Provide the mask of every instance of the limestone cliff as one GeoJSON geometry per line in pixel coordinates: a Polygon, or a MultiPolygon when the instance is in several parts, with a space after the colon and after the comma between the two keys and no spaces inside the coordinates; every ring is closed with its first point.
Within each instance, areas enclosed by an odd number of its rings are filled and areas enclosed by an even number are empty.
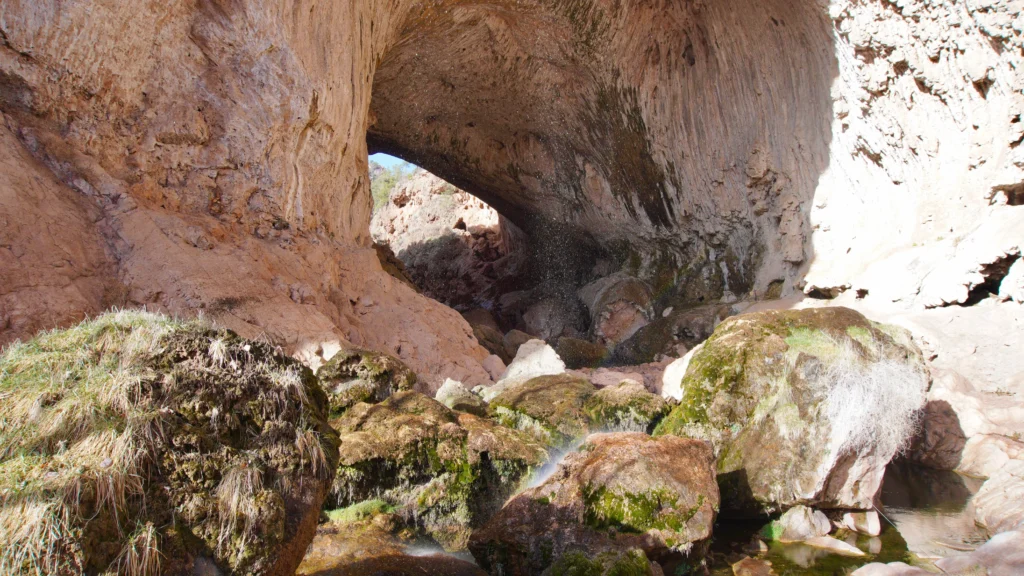
{"type": "Polygon", "coordinates": [[[118,304],[190,314],[201,310],[246,336],[265,335],[302,356],[326,355],[342,340],[395,353],[434,384],[447,375],[469,382],[488,378],[478,363],[485,355],[460,317],[383,274],[370,247],[367,148],[401,154],[481,197],[528,233],[556,268],[595,254],[612,257],[652,283],[660,306],[761,295],[781,279],[783,292],[851,289],[916,308],[963,301],[987,279],[985,265],[1020,254],[1022,167],[1022,21],[1020,1],[759,1],[473,0],[332,2],[265,0],[8,0],[0,4],[0,108],[4,116],[0,219],[7,223],[0,239],[0,339],[8,340],[118,304]]]}

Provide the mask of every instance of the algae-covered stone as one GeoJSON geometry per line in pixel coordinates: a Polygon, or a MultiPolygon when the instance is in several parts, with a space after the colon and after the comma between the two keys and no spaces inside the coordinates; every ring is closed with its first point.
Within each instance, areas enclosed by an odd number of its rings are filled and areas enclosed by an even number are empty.
{"type": "Polygon", "coordinates": [[[660,419],[668,413],[670,408],[668,404],[663,398],[648,391],[642,384],[631,381],[625,381],[600,389],[585,401],[584,408],[592,430],[650,432],[660,419]]]}
{"type": "Polygon", "coordinates": [[[342,350],[328,360],[316,373],[329,397],[332,414],[339,414],[359,402],[373,403],[382,401],[398,391],[411,390],[417,382],[417,375],[397,359],[387,354],[366,350],[352,348],[342,350]]]}
{"type": "Polygon", "coordinates": [[[630,550],[611,550],[592,555],[578,550],[574,550],[561,555],[550,567],[543,572],[542,576],[652,576],[663,573],[652,569],[651,563],[642,550],[632,549],[630,550]]]}
{"type": "Polygon", "coordinates": [[[573,369],[589,367],[599,367],[610,355],[608,349],[604,346],[585,340],[564,336],[559,339],[555,349],[558,355],[565,363],[566,367],[573,369]]]}
{"type": "Polygon", "coordinates": [[[314,535],[320,511],[337,463],[337,436],[327,424],[327,399],[311,371],[263,343],[245,340],[226,330],[215,330],[199,322],[179,322],[149,313],[124,311],[102,316],[66,330],[45,333],[25,343],[15,343],[0,355],[0,538],[0,572],[7,574],[157,573],[188,574],[213,564],[224,574],[292,575],[314,535]]]}
{"type": "Polygon", "coordinates": [[[530,471],[544,462],[547,454],[544,447],[527,435],[471,414],[456,412],[418,392],[398,392],[378,405],[359,403],[331,423],[341,433],[339,466],[330,505],[341,508],[367,499],[380,499],[410,517],[432,537],[450,550],[464,547],[472,528],[486,521],[517,488],[530,471]]]}
{"type": "Polygon", "coordinates": [[[748,514],[777,510],[800,503],[822,507],[869,508],[880,485],[885,466],[914,430],[927,383],[923,360],[904,329],[872,323],[854,310],[837,307],[761,312],[734,317],[723,322],[689,361],[680,388],[681,403],[656,427],[655,434],[672,434],[710,439],[716,448],[724,511],[748,514]]]}
{"type": "Polygon", "coordinates": [[[567,446],[588,433],[590,423],[584,408],[587,399],[595,393],[596,389],[588,380],[567,374],[536,377],[503,392],[490,401],[491,411],[499,421],[506,425],[530,433],[550,446],[567,446]]]}
{"type": "MultiPolygon", "coordinates": [[[[674,437],[655,438],[639,433],[592,434],[578,452],[570,453],[547,481],[514,497],[485,526],[473,534],[469,547],[478,563],[490,573],[510,576],[546,573],[578,573],[566,570],[573,566],[587,567],[576,553],[596,562],[604,554],[620,555],[629,550],[641,550],[647,559],[699,566],[709,543],[719,501],[711,447],[705,442],[674,437]]],[[[588,567],[596,574],[620,573],[599,571],[596,564],[588,567]]]]}
{"type": "Polygon", "coordinates": [[[460,382],[448,378],[435,394],[435,399],[451,409],[466,412],[480,416],[487,416],[488,410],[488,404],[476,394],[466,389],[460,382]]]}

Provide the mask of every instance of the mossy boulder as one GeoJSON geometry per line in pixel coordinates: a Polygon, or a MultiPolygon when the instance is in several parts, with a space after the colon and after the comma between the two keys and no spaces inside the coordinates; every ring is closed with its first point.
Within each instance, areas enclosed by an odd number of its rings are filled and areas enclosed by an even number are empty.
{"type": "Polygon", "coordinates": [[[12,345],[0,354],[0,565],[2,574],[68,574],[128,572],[186,574],[213,562],[223,574],[292,575],[314,535],[321,506],[331,484],[337,460],[337,436],[327,423],[327,399],[311,371],[268,346],[198,322],[180,322],[149,313],[124,311],[105,315],[68,329],[44,333],[29,341],[12,345]]]}
{"type": "Polygon", "coordinates": [[[700,565],[709,544],[719,502],[712,449],[706,442],[674,437],[655,438],[641,433],[592,434],[577,452],[569,454],[547,481],[514,497],[485,526],[473,534],[469,547],[478,563],[493,575],[562,574],[647,574],[642,568],[655,561],[663,566],[700,565]],[[617,572],[609,570],[617,561],[606,562],[602,559],[622,558],[633,550],[643,552],[643,560],[630,563],[637,571],[617,572]],[[575,566],[585,570],[579,573],[568,570],[575,566]],[[584,556],[592,563],[580,562],[584,556]]]}
{"type": "Polygon", "coordinates": [[[567,368],[574,369],[601,366],[610,356],[610,352],[605,346],[581,339],[563,336],[558,341],[555,347],[556,353],[564,361],[567,368]]]}
{"type": "Polygon", "coordinates": [[[586,379],[566,374],[558,374],[535,377],[523,383],[505,390],[490,401],[491,412],[498,421],[507,426],[528,432],[549,446],[562,447],[570,445],[588,433],[590,425],[584,406],[588,398],[596,392],[596,388],[586,379]]]}
{"type": "Polygon", "coordinates": [[[669,434],[708,439],[715,445],[724,512],[744,515],[776,511],[801,503],[818,507],[868,508],[879,489],[885,466],[914,430],[927,383],[922,357],[905,330],[871,322],[858,312],[840,306],[815,309],[759,312],[727,319],[691,358],[682,378],[680,403],[656,428],[655,435],[669,434]]]}
{"type": "Polygon", "coordinates": [[[583,409],[592,430],[651,432],[655,426],[670,411],[670,406],[663,398],[648,391],[642,384],[631,381],[623,381],[618,384],[606,387],[599,390],[585,401],[583,409]]]}
{"type": "Polygon", "coordinates": [[[396,392],[413,389],[418,379],[415,373],[396,358],[384,353],[354,348],[341,350],[327,361],[316,373],[328,395],[332,414],[337,416],[358,402],[376,403],[384,400],[396,392]]]}
{"type": "Polygon", "coordinates": [[[544,447],[528,435],[471,414],[457,412],[417,392],[398,392],[377,405],[359,403],[331,423],[340,433],[340,461],[329,505],[333,507],[344,507],[364,500],[379,499],[391,506],[448,549],[463,549],[470,532],[493,514],[531,472],[546,460],[547,453],[544,447]]]}
{"type": "Polygon", "coordinates": [[[647,557],[641,550],[633,549],[629,550],[612,550],[603,552],[593,556],[577,550],[570,551],[561,556],[547,569],[543,572],[543,576],[652,576],[657,573],[652,569],[651,563],[647,557]]]}

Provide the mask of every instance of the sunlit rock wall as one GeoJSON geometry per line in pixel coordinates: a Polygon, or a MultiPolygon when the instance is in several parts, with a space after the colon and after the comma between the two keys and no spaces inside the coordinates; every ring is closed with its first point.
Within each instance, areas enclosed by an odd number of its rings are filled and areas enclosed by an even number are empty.
{"type": "Polygon", "coordinates": [[[480,196],[556,255],[604,253],[650,280],[661,305],[763,294],[778,279],[784,294],[800,289],[864,289],[875,297],[926,307],[960,300],[986,277],[981,265],[1020,250],[1021,154],[1021,2],[836,2],[753,0],[621,2],[606,0],[284,2],[280,0],[8,0],[0,4],[0,109],[4,114],[2,221],[33,222],[81,242],[71,253],[56,233],[34,235],[24,226],[3,228],[0,339],[5,341],[118,304],[192,314],[201,311],[250,336],[264,335],[311,359],[346,341],[392,351],[429,377],[487,378],[478,363],[484,353],[458,316],[384,275],[370,249],[366,146],[403,155],[480,196]],[[26,176],[47,187],[54,201],[26,202],[26,176]],[[48,297],[47,315],[33,312],[48,297]]]}

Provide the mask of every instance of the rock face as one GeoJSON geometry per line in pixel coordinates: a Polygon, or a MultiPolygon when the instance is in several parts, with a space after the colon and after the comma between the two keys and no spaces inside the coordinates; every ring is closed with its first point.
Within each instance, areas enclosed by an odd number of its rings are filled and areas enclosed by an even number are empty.
{"type": "Polygon", "coordinates": [[[458,413],[417,392],[399,392],[378,405],[358,404],[332,423],[341,435],[339,465],[330,500],[333,506],[348,506],[365,500],[380,499],[399,509],[436,540],[450,550],[464,548],[471,529],[490,517],[515,490],[532,469],[540,466],[546,459],[546,450],[527,435],[468,413],[458,413]]]}
{"type": "Polygon", "coordinates": [[[205,310],[244,335],[264,333],[292,350],[314,354],[322,343],[340,341],[397,354],[436,386],[445,376],[485,378],[477,348],[450,314],[388,281],[368,250],[370,213],[365,136],[373,149],[400,153],[476,194],[529,233],[555,271],[596,250],[613,255],[663,300],[696,303],[747,294],[792,294],[805,272],[809,291],[847,286],[907,302],[964,302],[971,288],[986,282],[983,267],[1020,252],[1021,153],[1020,35],[1012,2],[998,0],[979,6],[912,0],[895,9],[840,0],[829,3],[737,0],[709,3],[635,5],[602,0],[516,4],[407,1],[295,6],[276,0],[192,4],[113,1],[93,10],[86,2],[5,2],[1,67],[4,122],[3,219],[13,236],[4,242],[3,340],[121,303],[183,313],[205,310]],[[351,304],[374,292],[378,309],[351,304]],[[451,339],[438,333],[437,326],[459,326],[451,339]],[[893,283],[893,269],[906,272],[907,282],[893,283]]]}
{"type": "Polygon", "coordinates": [[[521,231],[482,201],[424,170],[418,170],[408,181],[396,186],[386,204],[374,213],[370,228],[375,241],[387,244],[404,264],[414,283],[428,295],[449,305],[460,309],[482,305],[493,306],[498,296],[514,288],[515,279],[524,273],[529,254],[521,231]]]}
{"type": "MultiPolygon", "coordinates": [[[[649,561],[667,561],[673,550],[684,553],[691,566],[699,564],[710,538],[718,503],[718,489],[715,481],[713,457],[710,447],[704,442],[671,437],[655,438],[637,432],[591,435],[579,451],[568,455],[553,476],[541,485],[517,495],[484,527],[474,533],[469,546],[475,558],[489,573],[513,575],[540,574],[550,566],[570,565],[579,561],[578,555],[601,562],[601,555],[610,553],[622,562],[625,550],[641,550],[649,561]]],[[[589,574],[650,573],[646,570],[634,572],[596,571],[589,574]]]]}
{"type": "Polygon", "coordinates": [[[327,423],[327,400],[311,371],[266,345],[194,322],[182,323],[148,313],[117,312],[10,347],[0,355],[0,392],[5,398],[0,416],[6,424],[0,450],[0,501],[4,511],[0,529],[0,567],[4,573],[77,574],[140,570],[181,575],[201,574],[203,564],[226,574],[293,575],[312,539],[337,460],[337,436],[327,423]]]}
{"type": "Polygon", "coordinates": [[[915,430],[917,413],[924,403],[927,379],[920,353],[899,328],[872,323],[858,313],[844,308],[833,307],[807,310],[758,312],[727,319],[690,359],[681,384],[681,402],[657,428],[655,434],[672,434],[709,439],[716,447],[724,513],[746,513],[775,510],[801,503],[818,506],[869,509],[879,488],[884,468],[915,430]]]}

